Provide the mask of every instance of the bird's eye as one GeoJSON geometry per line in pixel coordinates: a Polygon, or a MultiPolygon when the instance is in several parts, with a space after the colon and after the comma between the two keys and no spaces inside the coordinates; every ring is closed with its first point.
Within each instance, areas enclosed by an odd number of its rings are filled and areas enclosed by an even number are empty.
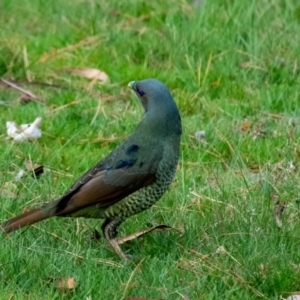
{"type": "Polygon", "coordinates": [[[137,94],[138,92],[139,96],[143,96],[144,94],[145,93],[141,90],[137,88],[137,94]]]}

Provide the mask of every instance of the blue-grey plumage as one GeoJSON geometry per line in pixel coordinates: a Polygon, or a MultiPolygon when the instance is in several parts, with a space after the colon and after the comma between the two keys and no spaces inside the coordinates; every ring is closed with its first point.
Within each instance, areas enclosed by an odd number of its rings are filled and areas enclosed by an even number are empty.
{"type": "Polygon", "coordinates": [[[181,120],[177,106],[171,94],[166,86],[156,79],[147,79],[139,81],[133,81],[128,84],[135,91],[144,109],[145,113],[141,121],[133,133],[119,146],[95,166],[78,179],[68,191],[58,200],[45,204],[40,208],[25,213],[3,223],[2,227],[6,233],[54,216],[100,218],[106,219],[101,227],[104,235],[120,257],[126,260],[126,256],[121,250],[115,239],[119,225],[126,219],[131,216],[147,209],[160,199],[171,183],[174,177],[179,157],[181,130],[181,120]]]}

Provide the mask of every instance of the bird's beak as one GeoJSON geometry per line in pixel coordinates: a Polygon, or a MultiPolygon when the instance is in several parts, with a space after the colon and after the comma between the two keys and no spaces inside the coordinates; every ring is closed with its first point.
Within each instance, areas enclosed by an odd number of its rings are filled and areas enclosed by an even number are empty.
{"type": "Polygon", "coordinates": [[[134,85],[135,81],[131,81],[130,83],[129,81],[128,87],[129,87],[134,90],[134,85]]]}

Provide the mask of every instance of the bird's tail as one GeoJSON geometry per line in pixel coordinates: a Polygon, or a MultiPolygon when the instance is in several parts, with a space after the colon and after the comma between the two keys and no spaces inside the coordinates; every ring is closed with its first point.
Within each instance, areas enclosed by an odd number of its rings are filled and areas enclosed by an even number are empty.
{"type": "Polygon", "coordinates": [[[41,208],[37,208],[24,213],[5,222],[1,225],[0,230],[2,226],[2,228],[4,232],[8,233],[19,229],[26,226],[31,225],[37,222],[41,221],[50,217],[50,215],[43,212],[41,208]]]}

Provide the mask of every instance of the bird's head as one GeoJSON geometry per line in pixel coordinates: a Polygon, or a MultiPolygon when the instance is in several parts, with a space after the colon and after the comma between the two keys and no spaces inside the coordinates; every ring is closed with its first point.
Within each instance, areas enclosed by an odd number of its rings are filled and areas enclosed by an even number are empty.
{"type": "Polygon", "coordinates": [[[146,79],[139,81],[133,81],[128,84],[129,87],[134,90],[145,110],[145,115],[140,125],[143,124],[143,126],[147,127],[147,130],[158,132],[162,135],[166,135],[174,134],[180,136],[182,131],[181,126],[181,121],[179,112],[176,104],[169,90],[163,83],[156,79],[146,79]]]}
{"type": "Polygon", "coordinates": [[[163,83],[156,79],[147,79],[139,81],[132,81],[127,85],[133,90],[134,90],[144,108],[145,112],[147,112],[152,109],[157,111],[160,107],[165,107],[172,103],[173,105],[174,101],[167,87],[163,83]]]}

